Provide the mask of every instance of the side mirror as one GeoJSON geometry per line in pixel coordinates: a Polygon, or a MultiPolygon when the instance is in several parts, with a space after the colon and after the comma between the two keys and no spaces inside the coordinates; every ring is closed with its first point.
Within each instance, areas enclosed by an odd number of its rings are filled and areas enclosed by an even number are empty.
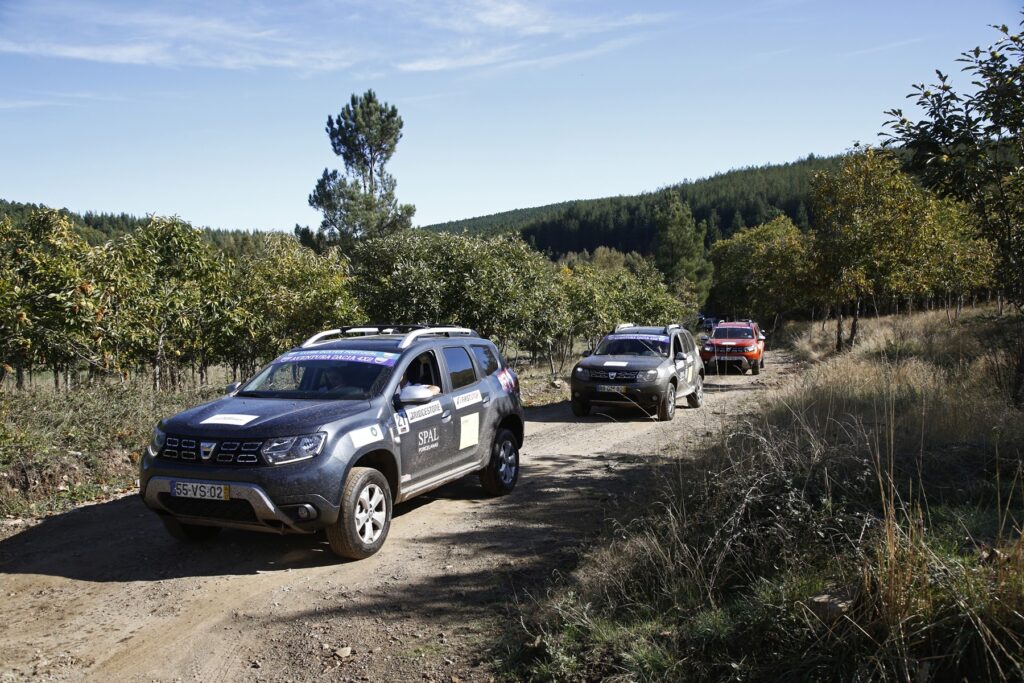
{"type": "Polygon", "coordinates": [[[409,385],[400,390],[399,401],[403,404],[424,404],[429,402],[435,397],[430,388],[423,385],[409,385]]]}
{"type": "Polygon", "coordinates": [[[587,357],[591,355],[592,355],[592,350],[586,349],[588,350],[584,350],[582,354],[582,357],[587,357]]]}
{"type": "Polygon", "coordinates": [[[241,386],[241,382],[234,382],[226,386],[225,393],[231,395],[235,394],[241,386]]]}
{"type": "Polygon", "coordinates": [[[709,336],[705,334],[701,334],[698,339],[703,343],[707,342],[709,340],[709,336]]]}
{"type": "Polygon", "coordinates": [[[760,341],[764,341],[766,340],[766,336],[763,334],[759,334],[758,336],[758,340],[760,341]]]}
{"type": "Polygon", "coordinates": [[[688,356],[686,353],[682,352],[677,352],[675,355],[675,360],[678,361],[684,361],[688,360],[688,356]]]}

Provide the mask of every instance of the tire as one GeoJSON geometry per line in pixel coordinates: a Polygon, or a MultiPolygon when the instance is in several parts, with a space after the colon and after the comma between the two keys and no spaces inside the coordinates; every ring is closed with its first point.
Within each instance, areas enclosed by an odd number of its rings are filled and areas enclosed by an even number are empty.
{"type": "Polygon", "coordinates": [[[687,400],[689,407],[695,409],[700,407],[703,405],[704,393],[703,387],[704,379],[702,375],[698,375],[696,387],[694,391],[687,396],[687,400]]]}
{"type": "Polygon", "coordinates": [[[763,352],[759,362],[760,368],[764,369],[765,365],[764,357],[763,356],[763,352]]]}
{"type": "Polygon", "coordinates": [[[221,531],[222,527],[189,524],[183,523],[174,517],[166,516],[162,516],[161,518],[165,527],[169,534],[180,541],[191,543],[199,543],[211,540],[217,536],[221,531]]]}
{"type": "Polygon", "coordinates": [[[392,494],[385,476],[376,469],[364,467],[353,467],[346,480],[341,501],[341,508],[338,521],[325,530],[331,551],[340,557],[357,560],[366,558],[376,553],[383,545],[388,535],[392,513],[392,494]]]}
{"type": "Polygon", "coordinates": [[[676,385],[670,381],[659,404],[658,409],[658,421],[671,421],[675,413],[676,391],[676,385]]]}
{"type": "Polygon", "coordinates": [[[584,417],[590,414],[590,404],[585,401],[574,399],[571,402],[571,407],[573,415],[577,417],[584,417]]]}
{"type": "Polygon", "coordinates": [[[760,373],[761,364],[760,361],[755,361],[750,367],[752,375],[759,375],[760,373]]]}
{"type": "Polygon", "coordinates": [[[481,485],[487,493],[495,496],[506,495],[512,491],[517,483],[520,469],[519,462],[519,450],[514,434],[507,429],[502,428],[498,430],[492,443],[490,459],[487,465],[480,473],[481,485]]]}

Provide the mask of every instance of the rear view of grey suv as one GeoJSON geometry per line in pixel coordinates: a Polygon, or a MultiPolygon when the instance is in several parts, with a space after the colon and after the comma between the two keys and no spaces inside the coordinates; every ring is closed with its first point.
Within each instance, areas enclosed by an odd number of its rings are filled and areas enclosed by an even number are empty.
{"type": "Polygon", "coordinates": [[[659,420],[671,420],[674,415],[678,398],[685,396],[689,405],[695,409],[703,404],[704,366],[690,333],[678,324],[657,327],[622,324],[603,338],[594,351],[577,364],[571,375],[571,407],[576,416],[588,415],[593,405],[618,406],[632,406],[656,413],[659,420]]]}
{"type": "Polygon", "coordinates": [[[331,549],[341,557],[361,559],[378,551],[388,535],[394,505],[475,472],[486,492],[497,496],[511,492],[517,483],[525,428],[517,378],[493,344],[467,328],[411,326],[371,327],[329,329],[277,358],[242,385],[229,387],[229,395],[160,421],[140,464],[140,492],[147,506],[160,515],[170,533],[184,540],[206,540],[225,527],[287,533],[312,533],[325,529],[331,549]]]}

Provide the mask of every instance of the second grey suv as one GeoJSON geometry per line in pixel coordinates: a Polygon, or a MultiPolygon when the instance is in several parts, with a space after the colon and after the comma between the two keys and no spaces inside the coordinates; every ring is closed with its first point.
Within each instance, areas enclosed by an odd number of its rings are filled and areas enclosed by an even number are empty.
{"type": "Polygon", "coordinates": [[[525,427],[517,379],[494,344],[466,328],[391,327],[339,328],[323,332],[277,358],[241,386],[231,386],[227,396],[160,421],[140,464],[140,492],[147,506],[160,515],[170,533],[184,540],[206,540],[225,526],[281,533],[312,533],[325,529],[331,549],[340,556],[359,560],[378,551],[388,535],[393,505],[475,472],[487,493],[508,494],[517,483],[525,427]]]}
{"type": "Polygon", "coordinates": [[[694,340],[687,330],[676,324],[660,327],[644,327],[623,323],[603,338],[594,351],[577,364],[571,375],[571,407],[576,416],[588,415],[592,405],[633,406],[656,412],[659,420],[672,420],[678,398],[686,396],[689,406],[696,408],[703,404],[705,370],[694,340]]]}

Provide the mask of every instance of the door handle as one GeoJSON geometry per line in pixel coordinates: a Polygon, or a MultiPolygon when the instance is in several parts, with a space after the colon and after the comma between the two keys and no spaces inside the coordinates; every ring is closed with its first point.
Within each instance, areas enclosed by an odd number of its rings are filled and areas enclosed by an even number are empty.
{"type": "Polygon", "coordinates": [[[449,410],[445,410],[442,414],[442,422],[449,422],[451,419],[451,411],[449,410]]]}

